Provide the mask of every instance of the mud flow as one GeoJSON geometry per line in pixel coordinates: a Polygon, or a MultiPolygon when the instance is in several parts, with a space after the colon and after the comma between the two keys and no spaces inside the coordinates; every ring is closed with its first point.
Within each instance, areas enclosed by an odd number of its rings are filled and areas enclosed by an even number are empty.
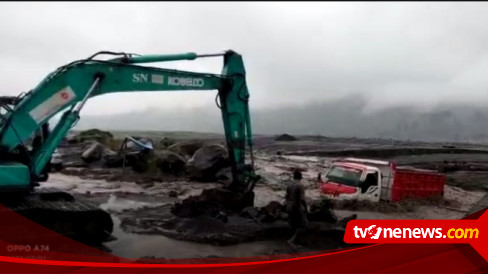
{"type": "Polygon", "coordinates": [[[92,133],[96,136],[72,138],[59,148],[57,161],[48,181],[41,184],[40,189],[55,189],[68,193],[77,199],[90,201],[111,215],[114,224],[112,238],[97,247],[118,256],[129,258],[189,258],[244,257],[348,248],[342,239],[347,221],[353,219],[458,219],[487,206],[488,164],[488,148],[481,146],[399,142],[283,135],[276,137],[256,137],[255,170],[262,177],[248,197],[238,199],[224,189],[231,177],[226,160],[226,152],[220,137],[170,139],[163,137],[136,137],[145,144],[152,144],[155,150],[147,154],[135,145],[123,160],[117,150],[121,142],[118,136],[92,133]],[[320,193],[317,178],[319,172],[323,174],[335,159],[348,156],[393,161],[398,165],[433,170],[446,173],[447,179],[443,198],[404,201],[396,203],[379,202],[337,201],[326,198],[320,193]],[[308,208],[308,227],[296,246],[290,246],[287,242],[293,233],[288,224],[288,216],[284,207],[286,188],[293,171],[298,169],[302,172],[308,208]]]}

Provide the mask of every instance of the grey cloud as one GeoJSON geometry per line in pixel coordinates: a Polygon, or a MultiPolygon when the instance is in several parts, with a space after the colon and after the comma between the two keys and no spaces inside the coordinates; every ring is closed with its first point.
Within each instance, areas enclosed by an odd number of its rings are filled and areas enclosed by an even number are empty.
{"type": "MultiPolygon", "coordinates": [[[[280,108],[301,107],[312,103],[333,101],[343,97],[360,95],[366,99],[362,111],[376,111],[398,106],[415,106],[428,108],[460,102],[472,105],[488,100],[488,79],[485,75],[488,68],[488,30],[487,3],[436,3],[408,2],[386,3],[373,2],[325,3],[159,3],[140,2],[119,3],[0,3],[1,66],[0,81],[7,94],[14,94],[32,88],[46,75],[55,68],[76,59],[85,57],[99,50],[127,51],[141,53],[211,52],[233,49],[243,54],[248,76],[252,108],[262,113],[280,108]]],[[[84,110],[85,116],[104,115],[157,109],[172,112],[186,112],[192,109],[211,109],[215,93],[124,94],[110,95],[89,101],[84,110]]],[[[220,72],[221,60],[201,60],[203,61],[160,64],[165,67],[197,71],[220,72]]]]}

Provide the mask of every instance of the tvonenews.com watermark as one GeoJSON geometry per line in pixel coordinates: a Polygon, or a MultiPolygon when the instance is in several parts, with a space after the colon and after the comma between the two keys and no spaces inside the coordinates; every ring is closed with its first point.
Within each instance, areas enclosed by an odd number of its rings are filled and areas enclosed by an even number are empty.
{"type": "Polygon", "coordinates": [[[451,243],[456,244],[467,243],[471,244],[482,243],[488,239],[486,235],[487,228],[486,223],[480,220],[353,220],[348,222],[344,236],[345,243],[451,243]]]}
{"type": "Polygon", "coordinates": [[[418,227],[414,228],[404,227],[383,227],[375,225],[371,225],[365,228],[355,225],[353,228],[355,239],[370,239],[377,240],[381,238],[386,239],[390,238],[399,239],[425,239],[429,238],[432,239],[443,239],[447,238],[452,239],[477,239],[479,236],[479,228],[449,228],[445,234],[443,228],[434,228],[418,227]]]}

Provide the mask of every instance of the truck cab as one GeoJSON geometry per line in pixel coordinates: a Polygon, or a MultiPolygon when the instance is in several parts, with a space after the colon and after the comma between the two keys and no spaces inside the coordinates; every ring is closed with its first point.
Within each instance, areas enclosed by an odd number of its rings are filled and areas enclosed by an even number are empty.
{"type": "Polygon", "coordinates": [[[406,167],[397,167],[395,163],[391,162],[367,159],[349,158],[337,160],[328,168],[323,177],[319,175],[320,190],[326,196],[335,199],[349,199],[366,200],[374,202],[384,201],[389,202],[396,202],[407,199],[414,198],[427,198],[435,196],[443,197],[446,178],[444,174],[428,170],[424,170],[406,167]]]}
{"type": "Polygon", "coordinates": [[[348,199],[367,200],[375,202],[380,201],[381,183],[381,179],[382,175],[380,169],[374,166],[370,166],[365,164],[342,161],[334,163],[327,171],[323,177],[320,188],[323,194],[331,198],[338,199],[348,199]]]}

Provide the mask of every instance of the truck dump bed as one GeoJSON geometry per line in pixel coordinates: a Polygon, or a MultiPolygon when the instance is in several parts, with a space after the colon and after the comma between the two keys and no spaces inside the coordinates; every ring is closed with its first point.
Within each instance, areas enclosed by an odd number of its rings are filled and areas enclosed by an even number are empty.
{"type": "Polygon", "coordinates": [[[431,171],[418,170],[414,169],[401,169],[399,168],[395,170],[394,181],[391,194],[391,201],[394,202],[410,198],[422,198],[438,196],[442,197],[444,194],[444,187],[446,179],[444,174],[431,171]]]}

